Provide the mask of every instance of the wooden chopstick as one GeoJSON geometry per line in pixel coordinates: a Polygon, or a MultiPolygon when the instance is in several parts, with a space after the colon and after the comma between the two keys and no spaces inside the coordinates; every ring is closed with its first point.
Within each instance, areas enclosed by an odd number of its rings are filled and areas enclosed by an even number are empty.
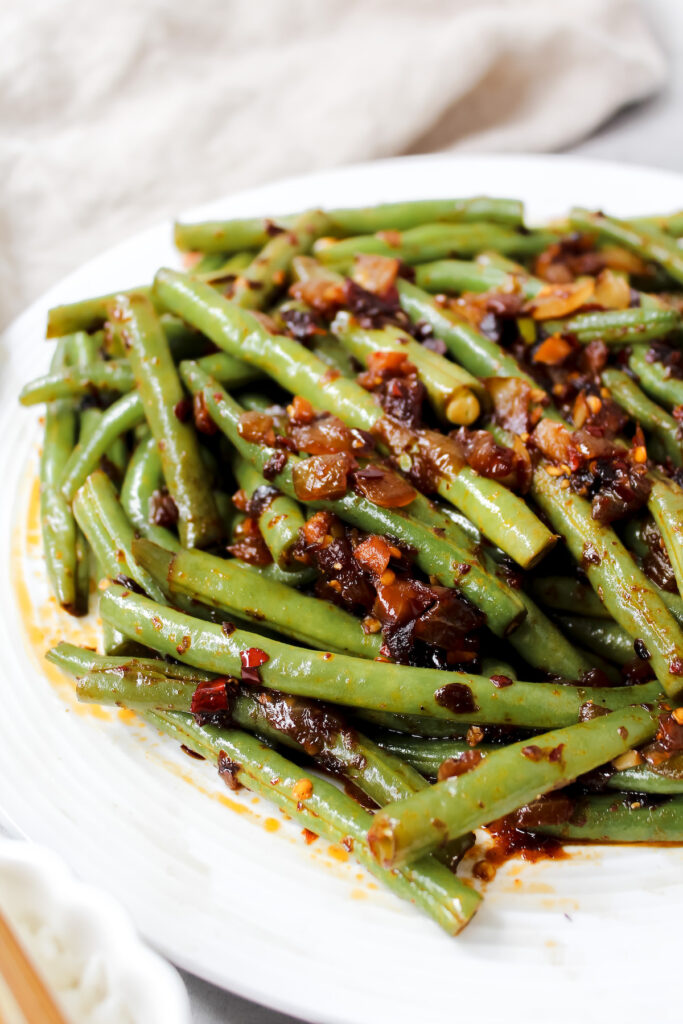
{"type": "Polygon", "coordinates": [[[52,998],[44,983],[35,970],[6,919],[0,910],[0,973],[21,1012],[26,1020],[27,1024],[68,1024],[52,998]]]}

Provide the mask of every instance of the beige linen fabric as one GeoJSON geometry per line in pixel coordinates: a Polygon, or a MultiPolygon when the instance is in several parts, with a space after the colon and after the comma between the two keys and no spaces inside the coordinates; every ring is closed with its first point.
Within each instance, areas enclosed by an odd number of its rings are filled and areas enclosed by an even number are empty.
{"type": "Polygon", "coordinates": [[[279,176],[389,155],[455,148],[465,151],[546,150],[565,146],[589,132],[621,106],[650,94],[664,82],[664,61],[634,0],[277,0],[46,0],[3,0],[0,83],[0,324],[5,322],[65,272],[130,233],[195,203],[279,176]]]}

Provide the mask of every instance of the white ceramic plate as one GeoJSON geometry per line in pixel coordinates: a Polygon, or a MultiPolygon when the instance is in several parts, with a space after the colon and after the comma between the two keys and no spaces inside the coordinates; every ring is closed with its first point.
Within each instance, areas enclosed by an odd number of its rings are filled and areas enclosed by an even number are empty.
{"type": "MultiPolygon", "coordinates": [[[[19,386],[48,365],[50,345],[42,340],[48,306],[149,280],[158,265],[176,262],[169,224],[161,224],[97,258],[57,286],[13,324],[3,339],[0,387],[0,599],[2,603],[0,683],[0,804],[9,827],[58,850],[81,877],[108,888],[127,907],[143,935],[180,966],[242,995],[317,1022],[413,1024],[455,1018],[489,1022],[552,1019],[556,1024],[651,1017],[662,1024],[680,1020],[675,980],[680,959],[678,916],[683,910],[683,850],[658,848],[576,849],[566,860],[529,865],[511,862],[489,887],[483,909],[462,937],[451,941],[415,909],[378,889],[356,865],[320,841],[307,848],[296,827],[250,795],[230,796],[212,771],[120,713],[78,710],[70,686],[40,668],[40,654],[52,641],[75,631],[47,600],[36,536],[34,466],[38,436],[37,416],[16,407],[19,386]]],[[[489,193],[523,197],[534,220],[561,214],[575,202],[625,215],[683,207],[683,178],[669,173],[561,157],[411,158],[348,168],[278,183],[218,201],[188,215],[196,218],[278,213],[320,205],[354,205],[394,199],[489,193]]]]}
{"type": "Polygon", "coordinates": [[[143,945],[122,909],[104,892],[75,880],[62,861],[53,853],[33,843],[2,838],[0,842],[0,908],[19,935],[33,935],[33,944],[24,947],[31,957],[35,951],[35,965],[66,1013],[70,1007],[74,1015],[87,1013],[90,1019],[127,1020],[136,1024],[190,1024],[189,1002],[179,975],[170,965],[143,945]]]}

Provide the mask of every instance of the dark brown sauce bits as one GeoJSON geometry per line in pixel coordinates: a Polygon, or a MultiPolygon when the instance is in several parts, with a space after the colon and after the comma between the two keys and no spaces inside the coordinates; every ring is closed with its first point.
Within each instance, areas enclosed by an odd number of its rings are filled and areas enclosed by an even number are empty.
{"type": "Polygon", "coordinates": [[[579,722],[586,722],[610,713],[608,709],[589,700],[582,704],[579,710],[579,722]]]}
{"type": "Polygon", "coordinates": [[[470,771],[478,766],[485,756],[480,751],[474,750],[468,750],[459,755],[450,757],[443,761],[439,767],[437,777],[440,782],[454,777],[458,777],[470,771]]]}
{"type": "Polygon", "coordinates": [[[180,744],[180,749],[188,756],[194,759],[204,761],[205,757],[197,752],[184,744],[180,744]]]}
{"type": "Polygon", "coordinates": [[[238,763],[234,761],[221,749],[218,756],[218,773],[228,787],[233,791],[237,791],[243,787],[237,777],[242,766],[238,763]]]}
{"type": "Polygon", "coordinates": [[[438,689],[434,694],[435,702],[455,714],[462,714],[475,713],[479,711],[479,707],[474,697],[471,689],[468,685],[459,683],[450,683],[438,689]]]}
{"type": "Polygon", "coordinates": [[[514,680],[508,676],[501,674],[491,675],[490,680],[494,687],[499,688],[504,688],[513,685],[514,680]]]}

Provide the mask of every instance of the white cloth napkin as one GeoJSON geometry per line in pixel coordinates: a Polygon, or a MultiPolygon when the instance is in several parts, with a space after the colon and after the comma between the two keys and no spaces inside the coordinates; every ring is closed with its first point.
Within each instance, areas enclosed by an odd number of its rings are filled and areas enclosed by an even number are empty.
{"type": "Polygon", "coordinates": [[[239,0],[109,0],[9,0],[4,2],[0,86],[0,324],[67,271],[121,238],[189,205],[279,176],[365,159],[451,148],[466,150],[546,150],[565,146],[589,132],[623,105],[646,96],[663,83],[665,63],[634,0],[239,0]]]}

